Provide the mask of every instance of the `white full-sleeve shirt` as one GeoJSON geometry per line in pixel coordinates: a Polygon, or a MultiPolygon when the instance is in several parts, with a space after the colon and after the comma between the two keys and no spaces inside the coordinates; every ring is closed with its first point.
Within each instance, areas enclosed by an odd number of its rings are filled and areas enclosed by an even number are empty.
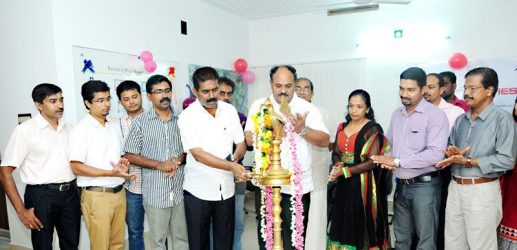
{"type": "Polygon", "coordinates": [[[178,121],[183,148],[187,153],[187,157],[185,169],[184,189],[200,199],[211,201],[225,200],[234,196],[235,186],[233,173],[230,171],[214,168],[197,161],[189,151],[194,148],[199,148],[219,158],[224,159],[232,155],[233,144],[238,144],[244,141],[244,136],[237,111],[233,106],[224,102],[218,101],[217,109],[214,118],[197,100],[180,114],[178,121]]]}

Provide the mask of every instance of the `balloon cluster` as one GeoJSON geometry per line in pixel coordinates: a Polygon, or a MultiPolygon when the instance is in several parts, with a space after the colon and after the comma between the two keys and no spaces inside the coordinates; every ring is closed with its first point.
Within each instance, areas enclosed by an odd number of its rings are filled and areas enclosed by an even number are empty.
{"type": "Polygon", "coordinates": [[[157,67],[157,65],[155,61],[153,59],[153,54],[149,51],[147,50],[143,50],[145,51],[142,51],[139,58],[144,62],[144,70],[145,68],[146,72],[151,73],[155,71],[157,67]]]}
{"type": "Polygon", "coordinates": [[[239,58],[234,63],[234,67],[236,71],[240,74],[241,78],[244,83],[249,84],[253,83],[255,79],[255,75],[252,71],[248,71],[247,69],[248,65],[245,59],[239,58]]]}

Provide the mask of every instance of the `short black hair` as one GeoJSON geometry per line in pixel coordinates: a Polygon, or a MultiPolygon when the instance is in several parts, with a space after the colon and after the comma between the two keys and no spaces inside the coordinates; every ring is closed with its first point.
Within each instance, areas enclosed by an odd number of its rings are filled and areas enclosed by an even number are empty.
{"type": "Polygon", "coordinates": [[[410,67],[402,72],[400,75],[400,80],[415,80],[420,88],[423,88],[426,84],[426,74],[424,70],[420,68],[416,67],[410,67]]]}
{"type": "Polygon", "coordinates": [[[232,80],[226,77],[219,77],[217,80],[219,85],[223,85],[224,84],[230,86],[232,89],[232,93],[235,89],[235,82],[232,80]]]}
{"type": "Polygon", "coordinates": [[[139,93],[141,94],[141,88],[139,84],[134,81],[130,80],[125,80],[118,85],[116,89],[116,93],[119,100],[120,100],[121,96],[121,94],[125,91],[131,90],[135,90],[139,93]]]}
{"type": "Polygon", "coordinates": [[[32,91],[32,97],[33,101],[38,103],[43,104],[45,98],[52,95],[62,92],[61,88],[56,85],[48,83],[41,83],[34,87],[32,91]]]}
{"type": "Polygon", "coordinates": [[[170,80],[166,77],[162,75],[154,75],[150,77],[149,77],[146,83],[146,92],[150,94],[152,91],[152,87],[157,84],[159,84],[162,82],[167,82],[170,89],[171,88],[172,90],[172,84],[170,80]]]}
{"type": "Polygon", "coordinates": [[[453,72],[449,71],[443,71],[445,72],[441,72],[440,74],[443,78],[447,78],[452,82],[450,83],[456,84],[456,80],[457,80],[456,76],[453,72]]]}
{"type": "Polygon", "coordinates": [[[486,89],[493,86],[494,90],[491,97],[495,97],[496,94],[498,89],[498,76],[496,71],[490,68],[486,67],[479,67],[473,69],[466,73],[465,78],[465,79],[470,76],[481,75],[483,79],[482,80],[482,84],[485,89],[486,89]]]}
{"type": "Polygon", "coordinates": [[[516,96],[514,107],[512,114],[514,119],[515,120],[513,121],[517,123],[516,108],[515,104],[517,104],[517,98],[516,96]]]}
{"type": "Polygon", "coordinates": [[[293,74],[295,81],[297,78],[296,70],[293,66],[289,65],[276,65],[278,66],[273,66],[270,71],[270,80],[272,80],[273,76],[278,70],[278,69],[284,67],[282,68],[286,68],[293,74]]]}
{"type": "MultiPolygon", "coordinates": [[[[108,92],[111,90],[110,89],[106,83],[102,81],[98,80],[91,80],[84,83],[81,88],[81,94],[84,102],[85,101],[92,102],[94,97],[94,94],[100,92],[108,92]]],[[[89,110],[89,108],[88,108],[85,103],[85,107],[89,110]]]]}
{"type": "Polygon", "coordinates": [[[200,84],[200,82],[204,82],[210,80],[216,80],[220,77],[219,76],[217,72],[214,68],[210,67],[203,67],[196,69],[192,77],[193,85],[196,90],[199,90],[200,84]]]}
{"type": "Polygon", "coordinates": [[[438,80],[439,87],[444,87],[445,81],[444,83],[444,78],[439,74],[435,73],[431,73],[427,75],[427,77],[432,76],[436,77],[438,80]]]}
{"type": "Polygon", "coordinates": [[[299,79],[298,77],[295,81],[295,84],[299,82],[299,81],[306,80],[308,83],[309,81],[311,92],[315,92],[313,91],[314,89],[313,84],[311,80],[305,77],[301,77],[299,79]]]}

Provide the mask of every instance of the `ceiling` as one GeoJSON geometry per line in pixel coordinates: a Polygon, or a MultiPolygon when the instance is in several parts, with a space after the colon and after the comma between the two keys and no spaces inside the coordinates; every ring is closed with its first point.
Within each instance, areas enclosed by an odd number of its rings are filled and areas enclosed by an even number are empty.
{"type": "Polygon", "coordinates": [[[371,1],[365,0],[200,0],[211,5],[249,20],[258,19],[295,14],[319,11],[326,11],[330,9],[334,9],[359,6],[360,4],[370,2],[382,4],[409,4],[410,0],[375,0],[371,1]]]}

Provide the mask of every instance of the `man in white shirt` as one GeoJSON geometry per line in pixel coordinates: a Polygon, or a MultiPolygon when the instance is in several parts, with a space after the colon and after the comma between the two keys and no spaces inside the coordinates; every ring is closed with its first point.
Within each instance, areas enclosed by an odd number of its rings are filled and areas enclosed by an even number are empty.
{"type": "MultiPolygon", "coordinates": [[[[442,97],[445,91],[445,79],[441,74],[434,73],[427,74],[426,85],[423,90],[424,92],[424,99],[441,109],[446,114],[449,125],[449,135],[457,118],[464,113],[463,109],[446,101],[442,97]]],[[[440,203],[439,220],[437,240],[437,249],[443,249],[444,243],[445,212],[448,193],[448,187],[451,180],[451,173],[450,168],[445,168],[440,170],[440,174],[442,175],[442,202],[440,203]]]]}
{"type": "Polygon", "coordinates": [[[80,225],[80,210],[79,197],[76,190],[75,177],[71,170],[68,158],[68,135],[71,127],[63,121],[64,101],[61,88],[52,84],[44,83],[36,86],[32,92],[32,98],[39,113],[33,118],[17,126],[11,136],[4,153],[4,159],[0,168],[0,180],[6,193],[25,227],[31,230],[32,245],[34,249],[52,249],[53,233],[55,228],[58,234],[60,249],[78,249],[80,225]],[[24,202],[22,202],[12,175],[15,169],[19,169],[22,182],[27,184],[24,196],[24,202]]]}
{"type": "MultiPolygon", "coordinates": [[[[329,141],[329,133],[322,119],[321,114],[317,108],[312,104],[300,98],[295,95],[295,89],[296,71],[292,66],[286,65],[272,67],[270,74],[270,82],[272,94],[269,98],[276,113],[280,113],[280,104],[284,98],[287,101],[293,115],[288,119],[291,119],[296,134],[294,138],[296,145],[298,160],[301,164],[303,201],[304,228],[307,228],[308,216],[310,201],[310,193],[313,189],[312,168],[311,145],[322,147],[328,147],[329,141]]],[[[284,249],[293,249],[291,237],[291,211],[290,202],[291,196],[295,194],[295,185],[282,186],[282,227],[283,245],[284,249]]],[[[253,145],[253,138],[254,124],[252,120],[252,114],[256,114],[261,104],[263,104],[266,98],[262,98],[257,100],[251,105],[245,129],[246,141],[248,145],[253,145]]],[[[281,147],[281,163],[282,167],[293,171],[290,149],[290,143],[286,137],[283,137],[281,147]]],[[[264,242],[259,232],[259,245],[263,248],[264,242]]]]}
{"type": "Polygon", "coordinates": [[[81,209],[89,235],[91,249],[124,249],[124,221],[126,213],[126,198],[123,186],[124,178],[134,178],[135,173],[127,174],[129,161],[120,157],[121,153],[119,135],[115,126],[106,118],[111,108],[111,98],[108,85],[102,81],[92,80],[82,84],[81,93],[85,107],[89,110],[89,114],[78,123],[70,132],[69,143],[69,158],[73,172],[77,175],[77,185],[82,188],[81,199],[81,209]]]}
{"type": "Polygon", "coordinates": [[[209,249],[209,226],[212,221],[214,249],[232,250],[234,230],[234,194],[235,190],[234,177],[238,182],[246,181],[249,177],[243,166],[237,162],[243,156],[246,150],[243,133],[236,109],[230,104],[218,101],[219,87],[217,82],[218,74],[213,68],[204,67],[196,70],[193,75],[193,89],[197,100],[181,113],[178,121],[183,147],[187,154],[187,162],[185,170],[184,191],[184,201],[187,220],[188,237],[190,249],[209,249]],[[233,152],[233,144],[237,145],[233,152]]]}
{"type": "MultiPolygon", "coordinates": [[[[333,147],[335,137],[336,125],[333,119],[323,107],[317,107],[321,114],[323,121],[329,132],[329,147],[319,147],[313,145],[311,149],[312,153],[312,173],[314,189],[310,194],[310,198],[311,202],[318,205],[312,206],[309,212],[309,219],[307,227],[307,235],[305,249],[326,249],[327,237],[326,230],[328,224],[324,222],[327,220],[327,187],[329,171],[329,167],[331,164],[331,154],[330,152],[333,147]]],[[[300,77],[295,80],[295,91],[297,96],[311,103],[314,96],[314,85],[308,78],[300,77]]]]}
{"type": "MultiPolygon", "coordinates": [[[[136,250],[145,249],[143,236],[144,230],[144,215],[145,213],[143,205],[142,188],[142,169],[139,167],[132,164],[129,167],[129,173],[135,173],[135,178],[128,180],[123,184],[126,192],[126,221],[128,232],[129,250],[136,250]]],[[[127,80],[120,83],[116,89],[117,96],[125,111],[125,113],[118,119],[115,122],[120,134],[121,140],[121,147],[122,149],[129,134],[130,129],[134,119],[143,113],[141,89],[139,84],[131,80],[127,80]]]]}

